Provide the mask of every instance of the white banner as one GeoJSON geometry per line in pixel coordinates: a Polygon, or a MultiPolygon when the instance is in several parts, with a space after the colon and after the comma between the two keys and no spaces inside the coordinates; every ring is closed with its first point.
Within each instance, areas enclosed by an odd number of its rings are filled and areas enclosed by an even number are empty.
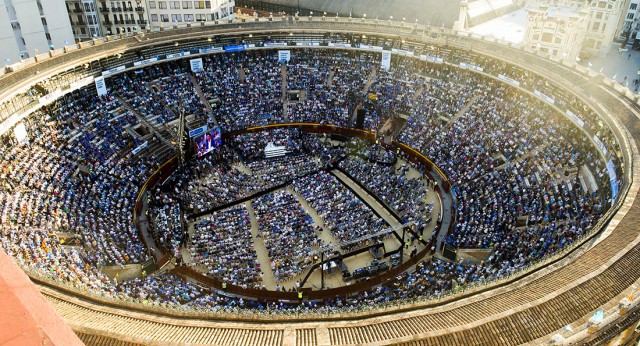
{"type": "Polygon", "coordinates": [[[388,70],[390,69],[391,59],[391,51],[384,50],[382,53],[381,67],[386,70],[388,70]]]}
{"type": "Polygon", "coordinates": [[[194,59],[190,60],[191,71],[194,72],[199,72],[203,71],[203,62],[202,58],[196,58],[198,59],[194,59]]]}
{"type": "Polygon", "coordinates": [[[101,76],[96,78],[94,80],[98,96],[102,96],[107,94],[108,93],[106,85],[106,82],[104,77],[101,76]]]}
{"type": "Polygon", "coordinates": [[[19,122],[14,128],[14,134],[18,143],[22,143],[28,140],[27,132],[25,126],[23,122],[19,122]]]}
{"type": "Polygon", "coordinates": [[[607,150],[605,146],[601,140],[596,136],[594,134],[593,139],[599,149],[603,152],[604,156],[607,156],[607,150]]]}
{"type": "Polygon", "coordinates": [[[410,51],[393,48],[392,49],[392,53],[400,55],[409,56],[414,56],[414,52],[410,51]]]}
{"type": "Polygon", "coordinates": [[[483,72],[483,68],[479,66],[471,64],[469,64],[464,62],[460,62],[460,66],[465,69],[470,69],[475,70],[481,72],[483,72]]]}
{"type": "Polygon", "coordinates": [[[499,74],[498,77],[499,79],[507,82],[512,84],[516,86],[520,86],[520,82],[517,81],[502,74],[499,74]]]}
{"type": "Polygon", "coordinates": [[[137,155],[139,152],[148,147],[148,142],[146,141],[132,151],[133,156],[134,155],[137,155]]]}
{"type": "Polygon", "coordinates": [[[278,53],[278,61],[282,62],[283,61],[289,62],[291,57],[291,51],[289,50],[279,50],[278,53]]]}
{"type": "Polygon", "coordinates": [[[123,65],[121,66],[117,66],[119,67],[112,68],[106,71],[104,71],[103,70],[102,75],[105,76],[118,72],[123,71],[127,68],[123,65]]]}
{"type": "Polygon", "coordinates": [[[133,62],[134,66],[138,66],[150,64],[158,61],[158,58],[156,57],[148,59],[146,59],[141,61],[133,62]]]}
{"type": "Polygon", "coordinates": [[[617,196],[619,193],[619,186],[617,180],[617,176],[616,172],[615,167],[612,160],[609,160],[606,165],[607,170],[610,178],[610,183],[612,195],[612,200],[615,200],[617,196]]]}
{"type": "Polygon", "coordinates": [[[566,111],[567,116],[571,119],[581,127],[584,127],[584,121],[582,121],[579,117],[569,110],[566,111]]]}
{"type": "Polygon", "coordinates": [[[539,91],[534,89],[534,94],[542,99],[547,102],[551,104],[554,104],[555,102],[556,101],[552,98],[544,94],[539,91]]]}
{"type": "Polygon", "coordinates": [[[347,43],[328,43],[329,48],[330,47],[343,48],[351,48],[352,46],[351,44],[347,43]]]}

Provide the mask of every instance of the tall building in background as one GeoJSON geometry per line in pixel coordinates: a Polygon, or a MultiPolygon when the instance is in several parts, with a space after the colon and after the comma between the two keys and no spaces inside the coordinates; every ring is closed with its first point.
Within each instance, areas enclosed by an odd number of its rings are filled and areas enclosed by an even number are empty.
{"type": "MultiPolygon", "coordinates": [[[[577,36],[583,36],[579,55],[583,57],[596,56],[605,56],[612,50],[614,41],[623,35],[624,31],[631,27],[635,19],[635,14],[629,12],[637,11],[639,0],[515,0],[517,4],[524,7],[522,10],[529,11],[525,25],[527,32],[533,33],[524,39],[524,44],[534,48],[538,48],[555,56],[554,49],[559,52],[563,50],[561,46],[567,44],[571,45],[570,51],[575,49],[574,41],[565,42],[568,36],[562,32],[575,31],[569,25],[565,26],[563,20],[569,19],[566,13],[573,12],[577,14],[585,10],[587,23],[583,33],[577,33],[577,36]],[[545,38],[557,43],[557,49],[553,47],[552,42],[542,40],[542,35],[538,40],[532,36],[534,31],[547,32],[545,38]],[[547,34],[553,32],[558,35],[552,38],[547,34]],[[547,10],[556,8],[565,10],[553,11],[547,10]],[[543,21],[547,27],[543,27],[543,21]]],[[[563,54],[557,57],[562,58],[563,54]]],[[[567,24],[572,24],[569,20],[567,24]]]]}
{"type": "Polygon", "coordinates": [[[100,13],[100,20],[105,35],[112,35],[124,33],[129,33],[147,29],[149,24],[148,19],[148,12],[145,0],[129,1],[114,1],[100,0],[98,9],[100,13]]]}
{"type": "Polygon", "coordinates": [[[73,33],[76,39],[83,40],[89,39],[96,37],[103,36],[104,34],[102,30],[98,19],[99,17],[97,4],[95,0],[66,0],[66,6],[68,14],[68,17],[72,25],[73,33]]]}
{"type": "Polygon", "coordinates": [[[589,23],[589,12],[584,9],[581,10],[573,8],[563,7],[551,7],[543,5],[538,8],[529,10],[524,38],[524,43],[532,49],[536,49],[560,59],[572,62],[579,56],[585,36],[587,27],[589,23]]]}
{"type": "Polygon", "coordinates": [[[173,25],[197,22],[209,22],[217,20],[231,19],[235,17],[235,0],[216,0],[176,1],[154,0],[146,0],[149,14],[150,24],[153,27],[168,27],[173,25]]]}
{"type": "Polygon", "coordinates": [[[592,0],[589,4],[588,9],[590,13],[590,21],[585,36],[585,40],[582,47],[582,53],[585,55],[604,56],[610,51],[612,42],[621,34],[630,0],[592,0]]]}
{"type": "Polygon", "coordinates": [[[50,49],[60,48],[67,44],[73,43],[74,39],[69,20],[64,5],[64,0],[2,0],[0,4],[0,58],[3,64],[9,64],[19,61],[23,58],[31,57],[35,54],[46,52],[50,49]]]}
{"type": "Polygon", "coordinates": [[[623,33],[628,33],[628,36],[634,38],[640,29],[640,25],[639,21],[640,15],[640,0],[631,0],[625,16],[623,28],[623,33]]]}

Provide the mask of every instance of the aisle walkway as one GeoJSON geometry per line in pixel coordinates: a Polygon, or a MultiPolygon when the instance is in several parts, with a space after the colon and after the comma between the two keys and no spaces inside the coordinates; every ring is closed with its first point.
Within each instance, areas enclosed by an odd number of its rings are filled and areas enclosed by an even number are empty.
{"type": "Polygon", "coordinates": [[[306,212],[312,217],[314,224],[319,226],[324,230],[317,236],[326,244],[331,243],[335,242],[335,241],[328,228],[325,224],[323,220],[318,214],[316,210],[312,207],[309,204],[302,196],[291,187],[287,187],[287,191],[297,198],[298,202],[302,205],[306,212]]]}
{"type": "Polygon", "coordinates": [[[341,172],[337,170],[333,170],[332,173],[344,184],[355,191],[356,195],[363,201],[367,204],[381,216],[387,223],[393,227],[397,227],[401,225],[400,221],[395,218],[391,213],[372,196],[364,190],[355,182],[341,172]]]}
{"type": "Polygon", "coordinates": [[[274,274],[272,270],[267,249],[263,241],[254,209],[253,208],[250,201],[245,202],[245,206],[250,216],[251,230],[255,249],[260,267],[263,274],[262,278],[263,284],[268,290],[275,290],[276,287],[274,274]]]}

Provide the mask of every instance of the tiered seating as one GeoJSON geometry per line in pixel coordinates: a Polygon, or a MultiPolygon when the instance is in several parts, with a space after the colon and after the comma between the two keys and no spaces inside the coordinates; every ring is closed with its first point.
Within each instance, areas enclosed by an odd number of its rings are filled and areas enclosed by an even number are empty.
{"type": "Polygon", "coordinates": [[[339,166],[349,173],[349,175],[363,184],[370,191],[378,196],[390,206],[397,214],[401,216],[404,223],[426,219],[426,215],[430,215],[433,207],[432,203],[426,204],[427,182],[422,176],[415,178],[407,178],[411,165],[406,163],[399,167],[392,166],[386,167],[382,165],[357,157],[350,156],[349,158],[340,162],[339,166]]]}
{"type": "Polygon", "coordinates": [[[293,187],[319,214],[335,239],[339,241],[349,240],[370,234],[389,226],[386,222],[377,216],[357,197],[333,176],[327,173],[321,172],[293,182],[293,187]]]}
{"type": "Polygon", "coordinates": [[[206,267],[208,274],[227,282],[242,286],[259,284],[261,280],[259,263],[254,249],[248,212],[242,205],[215,212],[197,221],[194,226],[194,233],[190,247],[192,265],[206,267]]]}
{"type": "Polygon", "coordinates": [[[225,55],[216,55],[205,59],[204,71],[196,74],[196,78],[200,84],[205,97],[209,100],[217,100],[218,103],[214,109],[214,114],[224,131],[229,131],[276,122],[281,122],[282,114],[281,92],[281,71],[276,54],[249,53],[240,55],[235,60],[225,55]]]}
{"type": "Polygon", "coordinates": [[[252,203],[263,239],[267,249],[276,281],[288,280],[303,272],[313,261],[310,254],[313,247],[320,245],[320,241],[316,234],[318,227],[314,225],[313,220],[292,194],[284,190],[280,190],[275,192],[266,194],[256,199],[252,203]]]}

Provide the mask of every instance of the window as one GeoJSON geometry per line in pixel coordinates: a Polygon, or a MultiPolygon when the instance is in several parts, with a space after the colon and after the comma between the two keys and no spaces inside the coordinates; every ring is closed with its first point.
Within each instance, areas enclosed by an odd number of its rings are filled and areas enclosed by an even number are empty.
{"type": "Polygon", "coordinates": [[[204,14],[196,14],[196,21],[206,21],[206,15],[204,14]]]}
{"type": "Polygon", "coordinates": [[[167,6],[166,1],[158,1],[158,8],[161,9],[167,9],[167,6]]]}
{"type": "Polygon", "coordinates": [[[169,1],[169,5],[170,9],[180,9],[180,1],[169,1]]]}
{"type": "Polygon", "coordinates": [[[46,26],[47,24],[46,18],[42,17],[44,18],[41,18],[42,25],[46,26]]]}
{"type": "Polygon", "coordinates": [[[192,1],[182,1],[182,8],[185,9],[190,9],[194,6],[193,5],[192,1]]]}
{"type": "Polygon", "coordinates": [[[600,23],[598,22],[594,22],[592,27],[592,31],[598,31],[600,27],[600,23]]]}
{"type": "Polygon", "coordinates": [[[169,19],[168,14],[162,14],[161,17],[161,21],[164,22],[169,22],[169,19]]]}
{"type": "Polygon", "coordinates": [[[194,20],[194,15],[192,14],[185,14],[184,17],[184,21],[187,22],[193,22],[194,20]]]}
{"type": "Polygon", "coordinates": [[[633,20],[634,14],[632,13],[628,13],[626,18],[629,20],[633,20]]]}
{"type": "Polygon", "coordinates": [[[553,36],[551,33],[543,33],[542,37],[542,41],[545,42],[552,42],[553,36]]]}
{"type": "Polygon", "coordinates": [[[194,1],[194,7],[197,9],[203,9],[205,8],[210,9],[211,7],[211,2],[209,1],[194,1]]]}
{"type": "Polygon", "coordinates": [[[632,3],[630,6],[630,10],[635,10],[637,9],[637,5],[636,3],[632,3]]]}
{"type": "Polygon", "coordinates": [[[154,22],[158,22],[158,15],[156,14],[151,14],[151,21],[154,22]]]}
{"type": "Polygon", "coordinates": [[[149,1],[148,4],[149,8],[152,9],[156,9],[156,1],[149,1]]]}
{"type": "Polygon", "coordinates": [[[179,14],[172,14],[171,19],[172,22],[182,22],[182,16],[179,14]]]}

